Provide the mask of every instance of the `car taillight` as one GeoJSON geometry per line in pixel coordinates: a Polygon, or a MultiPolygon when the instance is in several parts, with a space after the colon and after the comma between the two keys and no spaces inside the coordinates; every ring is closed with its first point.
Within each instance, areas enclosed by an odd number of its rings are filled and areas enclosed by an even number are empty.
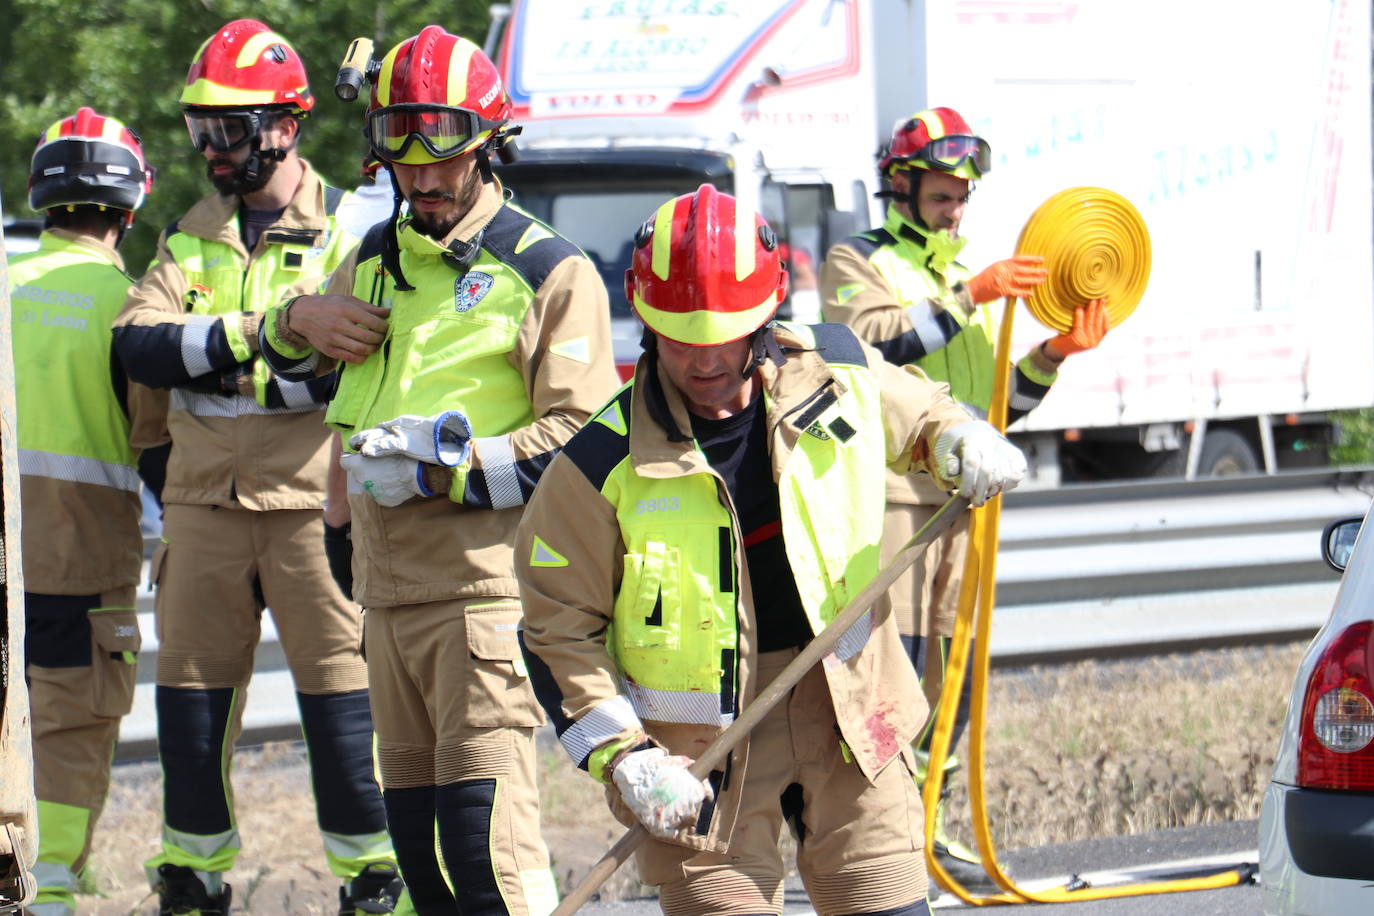
{"type": "Polygon", "coordinates": [[[1370,679],[1374,671],[1374,622],[1362,621],[1347,628],[1328,644],[1313,669],[1304,695],[1298,758],[1298,783],[1305,787],[1337,789],[1374,789],[1374,682],[1370,679]]]}

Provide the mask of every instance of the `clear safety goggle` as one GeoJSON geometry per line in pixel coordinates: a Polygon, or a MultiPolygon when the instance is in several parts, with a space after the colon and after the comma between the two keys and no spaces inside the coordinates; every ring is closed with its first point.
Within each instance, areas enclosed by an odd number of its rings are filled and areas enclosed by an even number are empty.
{"type": "Polygon", "coordinates": [[[255,113],[214,114],[186,111],[184,117],[193,145],[198,152],[204,152],[207,148],[222,153],[231,151],[245,144],[257,136],[261,127],[261,120],[255,113]]]}
{"type": "Polygon", "coordinates": [[[369,139],[372,151],[382,160],[397,161],[404,159],[414,143],[419,142],[432,159],[441,160],[457,155],[483,132],[496,130],[502,123],[486,119],[467,109],[436,105],[407,103],[389,106],[371,112],[368,116],[369,139]]]}
{"type": "Polygon", "coordinates": [[[932,141],[923,147],[913,158],[941,171],[954,171],[966,161],[971,161],[976,170],[981,174],[989,171],[991,167],[991,156],[990,145],[980,137],[965,135],[951,135],[932,141]]]}

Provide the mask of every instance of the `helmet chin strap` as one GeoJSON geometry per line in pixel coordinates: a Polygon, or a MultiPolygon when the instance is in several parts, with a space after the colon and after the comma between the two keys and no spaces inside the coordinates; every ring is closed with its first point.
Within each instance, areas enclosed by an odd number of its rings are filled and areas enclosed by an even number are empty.
{"type": "Polygon", "coordinates": [[[741,374],[743,379],[748,380],[766,362],[771,360],[774,364],[780,367],[785,363],[786,358],[776,338],[775,331],[775,322],[769,321],[754,332],[751,337],[751,355],[741,374]]]}
{"type": "Polygon", "coordinates": [[[909,177],[907,193],[903,193],[889,188],[878,191],[874,196],[880,199],[891,199],[907,205],[911,214],[911,221],[918,227],[929,234],[931,230],[920,215],[918,205],[918,196],[923,169],[907,169],[906,173],[909,177]]]}
{"type": "Polygon", "coordinates": [[[287,146],[263,148],[261,130],[254,136],[254,148],[245,162],[241,170],[241,180],[248,182],[255,182],[259,177],[264,161],[283,162],[290,151],[296,147],[299,139],[299,131],[287,146]]]}
{"type": "Polygon", "coordinates": [[[383,267],[392,277],[397,291],[413,291],[414,287],[409,284],[403,273],[400,265],[397,227],[404,198],[391,161],[383,160],[383,167],[390,173],[393,190],[393,210],[384,236],[380,258],[383,267]]]}

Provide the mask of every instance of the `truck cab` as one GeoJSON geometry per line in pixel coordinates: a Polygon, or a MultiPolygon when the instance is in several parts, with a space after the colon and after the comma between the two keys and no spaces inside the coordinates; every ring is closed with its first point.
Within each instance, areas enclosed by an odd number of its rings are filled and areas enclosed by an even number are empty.
{"type": "Polygon", "coordinates": [[[517,203],[580,245],[601,271],[611,303],[615,356],[623,377],[638,357],[640,330],[624,294],[635,230],[665,201],[709,183],[760,212],[779,234],[791,277],[780,317],[819,321],[818,272],[829,245],[870,224],[876,187],[872,139],[876,130],[871,78],[862,51],[869,37],[857,3],[775,1],[746,4],[718,2],[656,3],[653,15],[645,15],[641,4],[523,0],[511,8],[497,7],[486,49],[499,66],[515,107],[514,120],[523,126],[517,159],[496,169],[517,203]]]}

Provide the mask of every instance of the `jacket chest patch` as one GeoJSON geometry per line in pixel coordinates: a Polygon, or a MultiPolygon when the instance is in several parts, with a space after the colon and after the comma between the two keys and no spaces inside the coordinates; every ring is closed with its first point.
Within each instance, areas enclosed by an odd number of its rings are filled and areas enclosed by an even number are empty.
{"type": "Polygon", "coordinates": [[[468,311],[477,305],[485,296],[494,284],[494,278],[489,274],[479,271],[469,271],[455,281],[455,310],[460,313],[468,311]]]}
{"type": "Polygon", "coordinates": [[[187,309],[191,311],[201,310],[206,311],[213,307],[213,289],[198,283],[190,285],[185,295],[184,303],[187,309]]]}

